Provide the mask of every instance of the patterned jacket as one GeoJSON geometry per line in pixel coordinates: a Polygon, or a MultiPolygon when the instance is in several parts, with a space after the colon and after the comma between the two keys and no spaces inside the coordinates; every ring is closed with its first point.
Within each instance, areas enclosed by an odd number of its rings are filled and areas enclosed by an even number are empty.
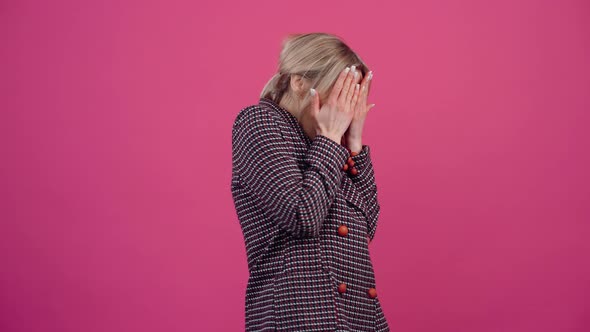
{"type": "Polygon", "coordinates": [[[377,295],[374,272],[367,245],[374,236],[380,211],[369,146],[363,145],[362,151],[352,158],[358,172],[355,176],[343,169],[350,155],[345,147],[322,135],[309,140],[296,117],[270,99],[260,98],[259,104],[243,108],[236,117],[232,129],[232,173],[231,190],[238,218],[245,241],[249,273],[245,299],[246,331],[390,331],[377,295]]]}

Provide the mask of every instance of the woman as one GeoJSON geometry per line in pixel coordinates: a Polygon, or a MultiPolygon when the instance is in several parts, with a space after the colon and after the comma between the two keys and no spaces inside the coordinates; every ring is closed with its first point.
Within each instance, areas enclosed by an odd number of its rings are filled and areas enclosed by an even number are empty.
{"type": "Polygon", "coordinates": [[[375,105],[366,103],[372,75],[360,57],[336,36],[323,33],[296,34],[287,39],[281,52],[278,72],[264,87],[258,104],[243,108],[236,117],[232,129],[233,164],[231,190],[246,246],[249,276],[246,292],[246,331],[390,331],[377,295],[373,267],[369,255],[368,244],[374,237],[380,209],[369,147],[360,141],[367,112],[375,105]]]}

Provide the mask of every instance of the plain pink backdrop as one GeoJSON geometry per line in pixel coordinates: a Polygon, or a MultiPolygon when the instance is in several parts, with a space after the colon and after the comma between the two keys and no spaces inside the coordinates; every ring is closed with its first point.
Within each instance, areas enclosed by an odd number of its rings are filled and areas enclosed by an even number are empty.
{"type": "Polygon", "coordinates": [[[332,32],[342,37],[375,71],[371,101],[375,103],[366,125],[365,144],[371,145],[382,209],[375,240],[370,244],[380,298],[393,332],[457,332],[590,331],[590,143],[590,3],[586,1],[442,1],[438,0],[357,2],[347,1],[77,1],[3,1],[0,5],[0,130],[1,134],[0,193],[0,332],[73,331],[240,331],[244,329],[244,297],[248,274],[243,239],[230,194],[232,122],[239,109],[257,102],[260,91],[276,69],[281,40],[290,32],[332,32]]]}

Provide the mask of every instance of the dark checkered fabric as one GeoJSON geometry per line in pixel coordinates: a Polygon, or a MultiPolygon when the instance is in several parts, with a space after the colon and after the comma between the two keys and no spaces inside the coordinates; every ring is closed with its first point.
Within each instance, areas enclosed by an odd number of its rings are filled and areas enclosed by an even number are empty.
{"type": "Polygon", "coordinates": [[[233,163],[231,189],[238,218],[245,241],[249,273],[245,299],[246,331],[390,331],[378,298],[369,296],[369,288],[376,288],[374,272],[369,253],[368,241],[374,237],[380,210],[369,146],[363,145],[362,151],[353,158],[358,174],[352,175],[342,169],[349,156],[347,148],[320,134],[310,141],[295,117],[272,100],[261,98],[258,104],[243,108],[236,117],[232,129],[233,163]],[[341,225],[348,226],[348,233],[342,236],[338,231],[341,225]],[[347,285],[344,293],[338,290],[343,284],[347,285]]]}

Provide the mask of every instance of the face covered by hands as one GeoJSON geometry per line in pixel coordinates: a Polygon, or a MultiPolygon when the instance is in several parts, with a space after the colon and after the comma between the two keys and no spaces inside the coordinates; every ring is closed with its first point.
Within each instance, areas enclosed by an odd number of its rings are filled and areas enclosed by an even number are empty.
{"type": "MultiPolygon", "coordinates": [[[[360,93],[355,105],[353,118],[347,130],[343,136],[341,144],[353,152],[360,152],[362,148],[362,132],[368,111],[373,108],[376,104],[367,104],[368,92],[372,79],[373,74],[370,70],[369,73],[362,78],[362,82],[360,84],[360,93]]],[[[357,72],[356,80],[357,85],[361,75],[353,65],[350,69],[357,72]]]]}

